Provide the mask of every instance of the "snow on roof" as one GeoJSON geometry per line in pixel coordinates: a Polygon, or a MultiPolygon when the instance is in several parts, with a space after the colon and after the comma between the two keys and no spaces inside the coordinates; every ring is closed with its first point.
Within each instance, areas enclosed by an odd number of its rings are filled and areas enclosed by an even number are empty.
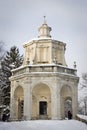
{"type": "Polygon", "coordinates": [[[30,67],[34,67],[45,66],[43,67],[47,66],[45,67],[49,66],[48,67],[54,66],[58,66],[62,68],[71,69],[72,70],[76,70],[76,69],[68,67],[69,66],[58,65],[54,63],[50,64],[33,64],[25,65],[21,65],[21,66],[17,68],[12,70],[13,71],[11,72],[16,71],[18,70],[29,66],[30,67]]]}
{"type": "Polygon", "coordinates": [[[24,43],[23,42],[23,46],[28,45],[26,44],[30,43],[34,41],[45,40],[51,40],[55,41],[66,44],[66,43],[59,41],[49,37],[37,37],[39,38],[35,38],[31,39],[28,41],[24,43]]]}

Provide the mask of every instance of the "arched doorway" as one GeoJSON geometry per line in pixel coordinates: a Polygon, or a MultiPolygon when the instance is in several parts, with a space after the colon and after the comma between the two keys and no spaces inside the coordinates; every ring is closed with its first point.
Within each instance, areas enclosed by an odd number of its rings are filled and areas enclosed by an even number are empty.
{"type": "Polygon", "coordinates": [[[16,108],[15,112],[16,110],[16,117],[19,121],[20,120],[23,118],[24,112],[24,95],[23,88],[20,86],[16,88],[14,94],[14,96],[16,108]]]}
{"type": "Polygon", "coordinates": [[[32,93],[32,119],[46,119],[51,118],[51,97],[50,88],[45,84],[41,83],[37,85],[33,88],[32,93]]]}
{"type": "Polygon", "coordinates": [[[71,97],[67,97],[64,102],[64,108],[65,118],[68,118],[68,112],[69,110],[72,114],[72,101],[71,97]]]}
{"type": "Polygon", "coordinates": [[[71,111],[72,113],[72,90],[70,86],[66,85],[67,86],[63,86],[60,93],[61,95],[61,117],[64,119],[68,117],[68,111],[71,111]]]}

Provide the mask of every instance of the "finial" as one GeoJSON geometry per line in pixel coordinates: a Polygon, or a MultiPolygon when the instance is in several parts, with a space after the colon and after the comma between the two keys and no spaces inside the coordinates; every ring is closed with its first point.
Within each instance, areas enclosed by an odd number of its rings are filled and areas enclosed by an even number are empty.
{"type": "Polygon", "coordinates": [[[44,24],[46,24],[46,16],[44,16],[44,24]]]}
{"type": "Polygon", "coordinates": [[[76,69],[76,65],[77,67],[76,62],[75,60],[74,62],[74,66],[73,64],[74,68],[75,69],[76,69]]]}
{"type": "Polygon", "coordinates": [[[49,37],[50,38],[51,37],[50,33],[51,29],[52,28],[48,26],[46,22],[46,18],[45,20],[46,16],[43,16],[44,20],[43,18],[43,22],[41,26],[42,27],[39,27],[38,31],[39,29],[39,36],[37,36],[41,38],[42,37],[49,37]]]}

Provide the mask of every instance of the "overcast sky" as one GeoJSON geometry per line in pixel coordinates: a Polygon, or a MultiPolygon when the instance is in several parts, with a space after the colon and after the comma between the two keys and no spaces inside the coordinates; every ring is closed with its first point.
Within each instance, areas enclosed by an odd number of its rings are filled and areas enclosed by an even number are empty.
{"type": "Polygon", "coordinates": [[[77,63],[78,75],[80,75],[84,72],[87,72],[87,0],[0,0],[0,41],[4,41],[5,42],[6,50],[8,47],[8,49],[14,45],[16,45],[19,49],[21,54],[25,52],[24,51],[23,45],[25,42],[30,40],[30,39],[38,37],[38,27],[40,27],[43,22],[43,17],[45,14],[47,23],[52,29],[51,35],[53,39],[54,39],[65,42],[67,44],[66,48],[66,52],[65,55],[67,64],[71,67],[73,66],[73,62],[76,61],[77,63]]]}

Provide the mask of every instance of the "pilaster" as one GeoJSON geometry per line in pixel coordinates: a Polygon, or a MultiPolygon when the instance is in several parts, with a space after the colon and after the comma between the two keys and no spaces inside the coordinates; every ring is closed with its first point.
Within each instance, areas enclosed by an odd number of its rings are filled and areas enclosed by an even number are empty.
{"type": "Polygon", "coordinates": [[[31,102],[31,95],[30,88],[30,84],[28,82],[25,84],[24,95],[24,119],[26,120],[30,120],[31,118],[31,105],[32,107],[31,102]]]}
{"type": "Polygon", "coordinates": [[[56,85],[53,89],[53,91],[51,95],[51,107],[52,115],[52,119],[56,120],[61,118],[60,115],[61,117],[60,112],[60,95],[58,91],[58,86],[56,85]],[[54,108],[54,106],[55,106],[55,107],[54,108]]]}

